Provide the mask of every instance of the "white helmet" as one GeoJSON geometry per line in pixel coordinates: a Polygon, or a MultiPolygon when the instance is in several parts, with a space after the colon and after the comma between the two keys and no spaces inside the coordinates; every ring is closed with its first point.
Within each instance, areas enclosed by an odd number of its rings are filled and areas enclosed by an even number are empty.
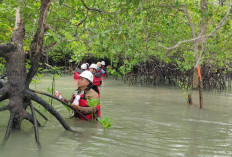
{"type": "Polygon", "coordinates": [[[91,64],[89,68],[89,69],[93,68],[91,69],[97,69],[97,65],[95,64],[91,64]]]}
{"type": "Polygon", "coordinates": [[[87,65],[86,64],[82,64],[81,67],[81,69],[86,70],[87,69],[87,65]]]}
{"type": "Polygon", "coordinates": [[[92,84],[93,82],[93,75],[90,71],[86,70],[82,72],[79,76],[85,78],[91,82],[92,84]]]}
{"type": "Polygon", "coordinates": [[[103,61],[102,60],[101,65],[105,65],[105,62],[103,61]]]}

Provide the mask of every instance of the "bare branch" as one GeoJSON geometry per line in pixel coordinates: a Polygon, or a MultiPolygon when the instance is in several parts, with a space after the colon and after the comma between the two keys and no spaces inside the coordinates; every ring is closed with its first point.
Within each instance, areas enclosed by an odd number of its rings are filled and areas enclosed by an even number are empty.
{"type": "Polygon", "coordinates": [[[199,39],[205,38],[205,42],[209,37],[212,37],[218,29],[222,27],[225,23],[225,22],[232,10],[232,6],[228,11],[226,15],[224,17],[219,23],[217,26],[212,32],[205,36],[200,36],[192,39],[180,41],[175,45],[171,47],[166,47],[162,45],[159,45],[159,46],[164,48],[168,50],[172,50],[180,46],[181,44],[190,42],[195,41],[199,39]]]}
{"type": "Polygon", "coordinates": [[[85,4],[84,0],[81,0],[82,3],[86,9],[92,11],[96,11],[100,13],[104,11],[101,10],[96,8],[90,8],[85,4]]]}
{"type": "Polygon", "coordinates": [[[75,25],[77,28],[82,24],[85,22],[88,17],[89,13],[88,15],[88,8],[87,11],[86,15],[84,19],[79,22],[81,23],[79,23],[76,25],[75,25]]]}
{"type": "Polygon", "coordinates": [[[82,1],[82,3],[87,10],[92,11],[96,11],[100,13],[112,14],[116,14],[120,13],[118,12],[121,5],[122,1],[119,2],[121,3],[119,3],[117,11],[113,12],[107,12],[100,9],[94,8],[89,8],[86,4],[84,0],[80,0],[82,1]]]}
{"type": "Polygon", "coordinates": [[[88,11],[87,9],[87,13],[85,17],[82,21],[79,21],[81,22],[76,25],[74,26],[76,26],[76,30],[74,35],[72,36],[75,37],[77,36],[77,31],[78,27],[86,21],[88,17],[88,11]]]}
{"type": "Polygon", "coordinates": [[[63,3],[62,5],[63,5],[68,8],[72,8],[68,5],[63,3]]]}
{"type": "Polygon", "coordinates": [[[187,6],[185,6],[185,11],[184,8],[182,12],[185,13],[185,14],[187,17],[189,24],[192,35],[193,39],[194,38],[196,37],[194,25],[190,16],[188,10],[187,6]]]}

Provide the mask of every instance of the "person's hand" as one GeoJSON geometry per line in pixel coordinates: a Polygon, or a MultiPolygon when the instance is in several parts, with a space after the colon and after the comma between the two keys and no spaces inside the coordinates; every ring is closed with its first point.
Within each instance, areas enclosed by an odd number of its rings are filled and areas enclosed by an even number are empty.
{"type": "Polygon", "coordinates": [[[63,100],[64,100],[64,99],[60,92],[56,90],[55,93],[55,95],[58,99],[63,100]]]}
{"type": "Polygon", "coordinates": [[[54,94],[58,99],[59,93],[59,91],[57,90],[55,90],[54,94]]]}

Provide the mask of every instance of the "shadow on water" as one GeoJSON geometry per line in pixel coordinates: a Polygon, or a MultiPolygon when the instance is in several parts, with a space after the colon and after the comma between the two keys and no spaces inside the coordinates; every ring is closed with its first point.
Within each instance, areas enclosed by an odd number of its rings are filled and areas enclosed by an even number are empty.
{"type": "MultiPolygon", "coordinates": [[[[69,119],[70,113],[58,102],[54,101],[54,106],[76,132],[69,132],[65,131],[58,121],[48,113],[41,107],[39,109],[46,115],[49,120],[48,122],[44,121],[39,115],[36,115],[44,126],[39,128],[39,132],[41,147],[38,147],[35,141],[33,126],[28,122],[24,121],[20,130],[13,130],[7,142],[3,142],[0,146],[1,156],[14,157],[12,156],[25,157],[48,157],[52,156],[61,157],[65,156],[96,157],[119,157],[124,156],[128,157],[141,156],[149,157],[158,156],[232,156],[232,152],[230,149],[232,145],[232,123],[231,112],[232,96],[228,93],[221,94],[210,92],[204,92],[204,109],[200,110],[198,104],[198,93],[193,91],[193,100],[196,105],[192,107],[188,106],[180,89],[167,87],[144,87],[136,86],[130,87],[118,81],[108,79],[103,82],[101,89],[101,102],[102,116],[111,118],[113,122],[113,127],[105,130],[97,123],[93,123],[74,119],[69,119]]],[[[66,98],[70,98],[73,92],[76,88],[76,83],[74,83],[71,76],[65,76],[56,81],[56,87],[66,98]]],[[[1,111],[0,118],[0,139],[4,139],[9,114],[1,111]]],[[[44,91],[51,85],[51,80],[45,78],[37,89],[44,91]]]]}

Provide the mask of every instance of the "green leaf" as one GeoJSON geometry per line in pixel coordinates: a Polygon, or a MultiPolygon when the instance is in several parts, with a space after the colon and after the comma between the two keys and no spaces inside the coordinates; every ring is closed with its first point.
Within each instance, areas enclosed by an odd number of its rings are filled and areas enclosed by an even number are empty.
{"type": "Polygon", "coordinates": [[[88,105],[89,106],[93,108],[97,106],[97,104],[98,106],[100,102],[99,99],[96,99],[96,100],[93,98],[89,99],[87,99],[88,105]]]}
{"type": "Polygon", "coordinates": [[[112,127],[112,120],[111,122],[110,118],[107,117],[102,119],[98,118],[99,123],[105,128],[109,128],[112,127]]]}

